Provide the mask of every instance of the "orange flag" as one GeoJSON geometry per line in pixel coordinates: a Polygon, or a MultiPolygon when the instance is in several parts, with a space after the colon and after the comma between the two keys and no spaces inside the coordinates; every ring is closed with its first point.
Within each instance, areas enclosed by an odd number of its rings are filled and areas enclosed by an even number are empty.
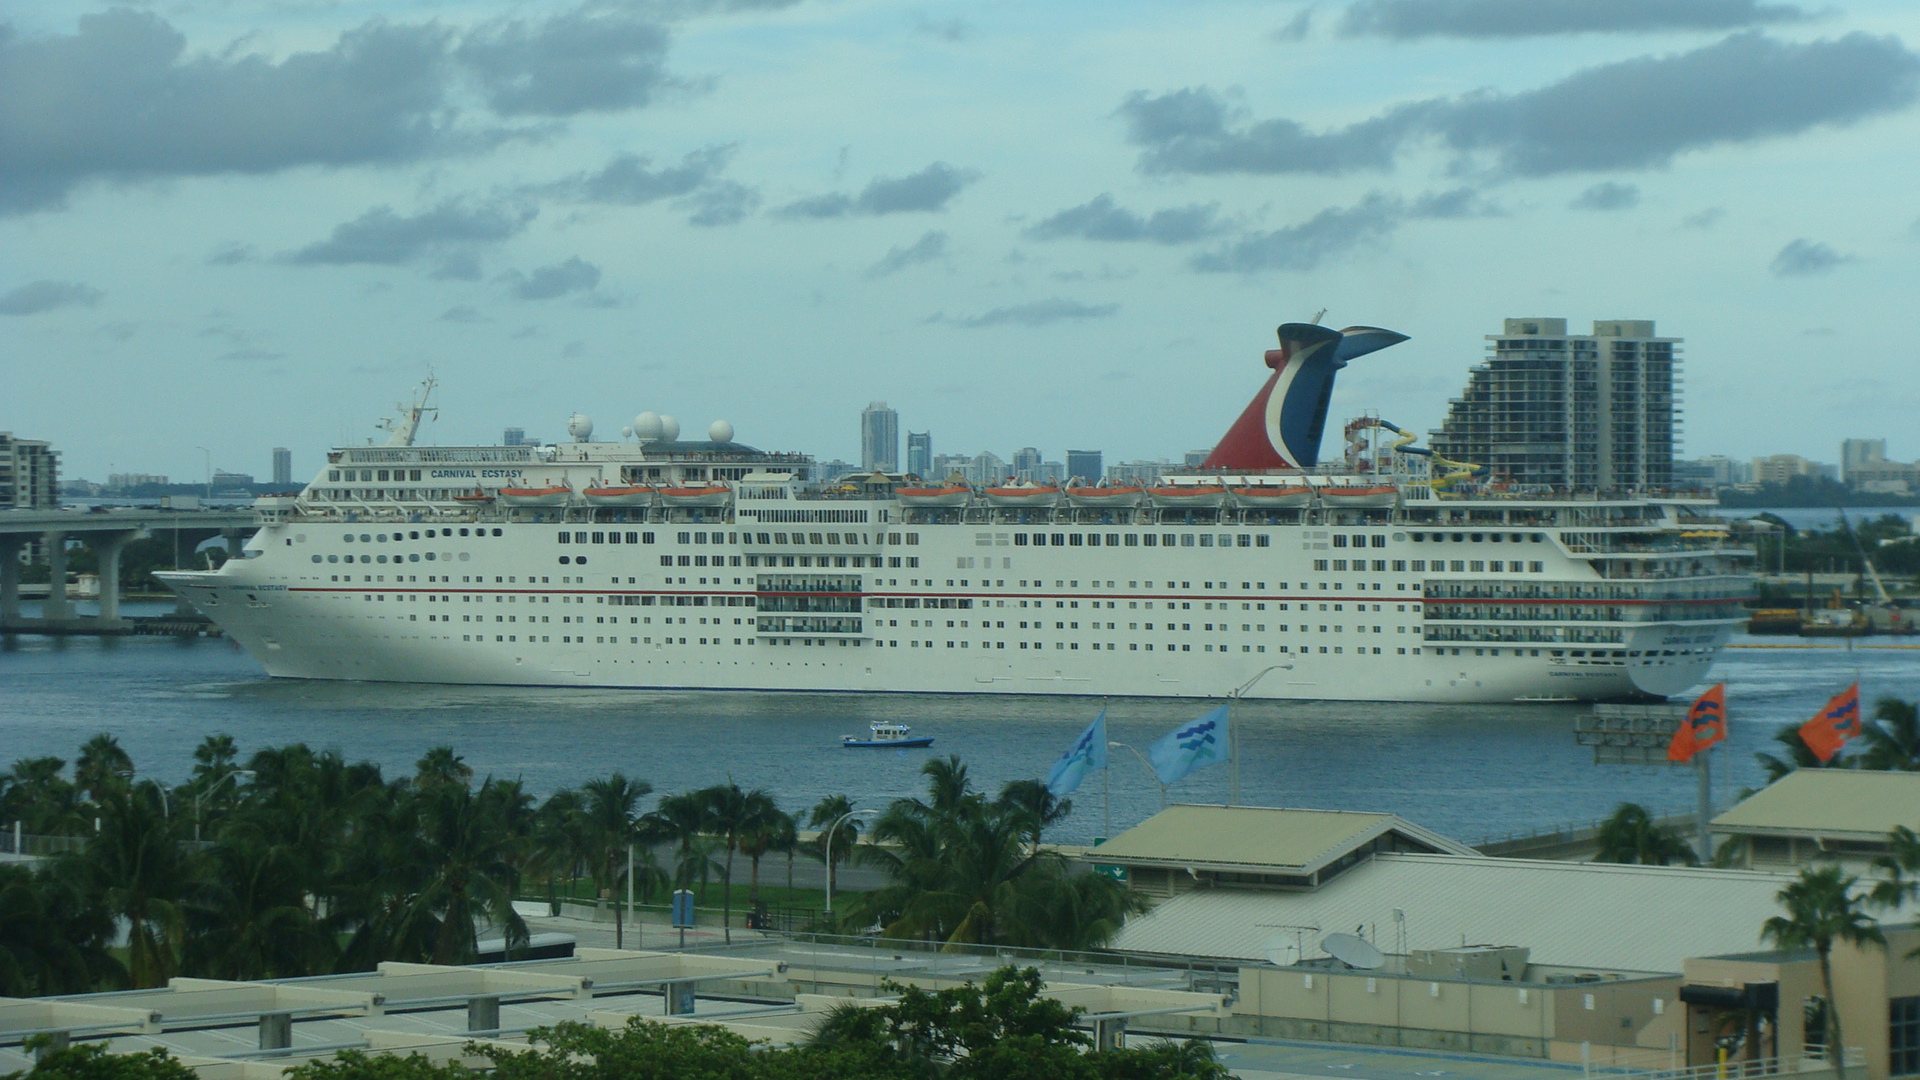
{"type": "Polygon", "coordinates": [[[1862,725],[1857,682],[1846,690],[1832,698],[1823,709],[1798,729],[1802,740],[1821,762],[1830,761],[1840,750],[1848,739],[1861,733],[1862,725]]]}
{"type": "Polygon", "coordinates": [[[1724,682],[1708,689],[1691,707],[1687,717],[1676,730],[1668,749],[1669,762],[1684,763],[1692,761],[1695,755],[1727,738],[1724,696],[1725,692],[1724,682]]]}

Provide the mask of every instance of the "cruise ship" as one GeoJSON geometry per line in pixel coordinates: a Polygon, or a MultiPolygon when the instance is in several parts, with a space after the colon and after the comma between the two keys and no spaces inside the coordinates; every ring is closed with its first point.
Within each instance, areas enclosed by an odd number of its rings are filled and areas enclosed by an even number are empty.
{"type": "Polygon", "coordinates": [[[566,444],[531,446],[416,446],[431,384],[390,423],[387,445],[338,447],[300,495],[258,500],[259,531],[218,570],[158,574],[277,677],[546,686],[1472,702],[1626,700],[1675,695],[1700,682],[1742,618],[1751,552],[1735,545],[1706,497],[1641,493],[1559,493],[1514,489],[1475,465],[1437,457],[1396,426],[1368,416],[1347,424],[1337,458],[1319,460],[1331,389],[1341,366],[1405,338],[1382,329],[1292,323],[1264,358],[1271,375],[1204,464],[1145,484],[975,484],[879,474],[818,483],[807,455],[755,450],[718,421],[703,440],[682,440],[672,419],[643,412],[619,441],[596,441],[587,418],[574,416],[566,444]]]}

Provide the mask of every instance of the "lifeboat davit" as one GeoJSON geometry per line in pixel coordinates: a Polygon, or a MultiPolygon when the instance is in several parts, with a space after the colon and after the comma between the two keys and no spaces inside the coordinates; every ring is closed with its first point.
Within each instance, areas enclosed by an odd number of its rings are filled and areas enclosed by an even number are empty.
{"type": "Polygon", "coordinates": [[[1057,504],[1061,493],[1058,487],[1047,485],[1013,484],[1005,486],[985,488],[985,494],[988,501],[995,506],[1008,507],[1051,507],[1057,504]]]}
{"type": "Polygon", "coordinates": [[[1399,494],[1398,488],[1391,485],[1374,486],[1331,486],[1319,488],[1320,499],[1329,507],[1367,508],[1390,507],[1396,504],[1399,494]]]}
{"type": "Polygon", "coordinates": [[[1310,505],[1313,499],[1313,490],[1306,485],[1240,486],[1232,489],[1233,495],[1242,506],[1250,508],[1297,508],[1310,505]]]}
{"type": "Polygon", "coordinates": [[[953,508],[966,506],[971,497],[971,489],[963,485],[951,486],[901,487],[894,488],[894,494],[901,503],[908,506],[953,508]]]}
{"type": "Polygon", "coordinates": [[[563,485],[553,486],[522,488],[505,487],[500,489],[498,495],[501,502],[516,506],[565,506],[571,499],[573,492],[570,487],[563,485]]]}
{"type": "Polygon", "coordinates": [[[669,505],[685,507],[720,507],[728,504],[731,497],[731,489],[724,485],[703,485],[684,487],[663,487],[658,490],[660,497],[669,505]]]}
{"type": "Polygon", "coordinates": [[[652,486],[638,485],[621,486],[609,485],[596,485],[583,488],[582,495],[588,503],[601,506],[643,506],[651,504],[655,490],[652,486]]]}
{"type": "Polygon", "coordinates": [[[1065,493],[1071,504],[1080,507],[1132,507],[1138,505],[1145,490],[1136,486],[1115,486],[1099,485],[1090,487],[1068,487],[1065,493]]]}
{"type": "Polygon", "coordinates": [[[1214,484],[1205,485],[1155,486],[1149,491],[1155,505],[1166,508],[1216,508],[1224,505],[1229,497],[1225,486],[1214,484]]]}

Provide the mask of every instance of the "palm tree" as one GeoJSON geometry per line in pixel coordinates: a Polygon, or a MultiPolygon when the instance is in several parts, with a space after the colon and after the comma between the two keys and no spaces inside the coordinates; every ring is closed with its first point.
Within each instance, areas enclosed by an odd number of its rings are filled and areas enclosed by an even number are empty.
{"type": "Polygon", "coordinates": [[[230,829],[207,853],[208,872],[199,876],[186,909],[187,939],[182,966],[192,974],[209,978],[237,980],[295,977],[332,969],[338,943],[307,907],[299,885],[302,876],[297,867],[302,855],[284,846],[270,844],[253,828],[230,829]]]}
{"type": "Polygon", "coordinates": [[[59,857],[56,868],[99,899],[107,912],[125,925],[128,943],[127,967],[133,988],[161,986],[178,970],[180,948],[186,931],[182,902],[191,890],[195,875],[172,822],[166,816],[154,784],[122,785],[101,787],[100,831],[89,838],[86,847],[78,854],[59,857]]]}
{"type": "Polygon", "coordinates": [[[556,878],[564,875],[569,885],[569,897],[582,866],[590,862],[591,855],[584,828],[585,800],[578,791],[562,788],[547,799],[536,813],[533,834],[533,855],[528,868],[545,876],[550,914],[559,914],[556,878]]]}
{"type": "Polygon", "coordinates": [[[741,851],[749,857],[751,866],[749,904],[757,911],[759,907],[759,869],[761,859],[770,852],[791,851],[797,843],[797,825],[792,816],[778,809],[769,798],[767,813],[741,834],[739,841],[741,851]]]}
{"type": "Polygon", "coordinates": [[[75,764],[75,781],[78,787],[86,793],[91,802],[101,803],[109,789],[126,785],[133,773],[133,761],[112,735],[101,733],[83,744],[75,764]]]}
{"type": "Polygon", "coordinates": [[[126,974],[108,951],[114,922],[93,896],[52,873],[37,873],[24,865],[0,863],[0,996],[25,997],[93,991],[102,979],[126,974]]]}
{"type": "Polygon", "coordinates": [[[417,761],[415,783],[422,786],[442,783],[466,786],[472,782],[473,771],[450,746],[443,745],[431,748],[417,761]]]}
{"type": "Polygon", "coordinates": [[[1920,710],[1915,704],[1892,697],[1882,697],[1875,702],[1872,722],[1864,725],[1861,734],[1860,768],[1893,771],[1920,771],[1920,710]]]}
{"type": "Polygon", "coordinates": [[[1004,785],[997,801],[1002,806],[1019,812],[1028,819],[1031,848],[1036,852],[1039,848],[1045,828],[1064,820],[1072,811],[1072,800],[1056,798],[1041,780],[1029,779],[1010,781],[1004,785]]]}
{"type": "Polygon", "coordinates": [[[725,859],[722,875],[723,907],[723,932],[726,942],[730,943],[732,855],[739,850],[742,836],[765,827],[779,811],[771,797],[762,789],[744,790],[731,781],[723,785],[715,785],[695,793],[706,813],[708,831],[722,840],[725,859]]]}
{"type": "Polygon", "coordinates": [[[583,785],[584,809],[582,820],[596,895],[610,899],[615,909],[616,947],[624,948],[624,913],[613,891],[624,879],[626,862],[631,848],[639,839],[639,802],[653,790],[646,781],[630,781],[619,771],[609,777],[590,781],[583,785]]]}
{"type": "Polygon", "coordinates": [[[62,758],[47,756],[16,761],[0,789],[0,821],[20,821],[25,831],[37,834],[50,835],[82,831],[87,817],[80,808],[78,788],[61,775],[66,763],[62,758]]]}
{"type": "Polygon", "coordinates": [[[827,867],[828,891],[832,892],[836,887],[837,865],[850,857],[859,838],[862,824],[858,818],[848,816],[853,808],[851,800],[845,795],[833,795],[823,799],[811,809],[807,822],[809,827],[821,831],[815,841],[816,850],[815,855],[825,861],[831,853],[832,860],[827,867]],[[827,844],[827,831],[830,827],[834,829],[830,853],[827,844]]]}
{"type": "Polygon", "coordinates": [[[1679,833],[1671,828],[1657,824],[1644,807],[1638,804],[1623,802],[1600,826],[1596,835],[1596,863],[1634,863],[1663,866],[1675,862],[1691,865],[1698,865],[1697,855],[1679,833]]]}
{"type": "Polygon", "coordinates": [[[1787,725],[1776,731],[1771,740],[1783,747],[1779,754],[1759,753],[1754,755],[1766,775],[1767,784],[1771,784],[1799,768],[1854,767],[1856,759],[1843,752],[1823,763],[1806,745],[1799,732],[1799,725],[1787,725]]]}
{"type": "Polygon", "coordinates": [[[437,782],[421,793],[423,849],[435,858],[425,887],[415,901],[416,906],[439,917],[432,962],[438,964],[471,964],[477,954],[476,920],[483,919],[503,929],[509,954],[526,946],[529,931],[511,903],[520,883],[519,867],[530,825],[530,798],[515,781],[501,781],[488,777],[477,790],[462,784],[437,782]]]}
{"type": "Polygon", "coordinates": [[[1787,914],[1769,918],[1762,926],[1761,939],[1783,949],[1814,949],[1828,1006],[1830,1056],[1837,1080],[1845,1080],[1845,1043],[1842,1035],[1840,1011],[1835,1003],[1830,954],[1835,942],[1843,942],[1856,947],[1885,946],[1885,939],[1874,919],[1863,911],[1863,897],[1852,892],[1858,878],[1846,875],[1837,864],[1804,869],[1798,879],[1788,884],[1776,895],[1787,914]]]}

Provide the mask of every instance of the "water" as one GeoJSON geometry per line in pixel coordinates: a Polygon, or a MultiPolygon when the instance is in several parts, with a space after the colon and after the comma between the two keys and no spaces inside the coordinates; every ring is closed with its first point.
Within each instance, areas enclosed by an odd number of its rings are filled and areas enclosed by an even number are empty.
{"type": "MultiPolygon", "coordinates": [[[[498,688],[271,680],[242,651],[219,639],[21,637],[0,640],[0,765],[38,754],[72,758],[82,741],[102,731],[117,737],[143,773],[177,783],[192,767],[192,749],[206,734],[231,734],[245,753],[298,740],[380,764],[389,776],[409,773],[426,748],[451,744],[479,774],[521,778],[539,795],[620,769],[666,794],[724,781],[767,788],[789,812],[803,812],[823,796],[844,792],[865,808],[924,790],[918,768],[933,755],[958,754],[984,789],[1042,774],[1100,708],[1084,699],[498,688]],[[931,750],[851,751],[837,743],[875,719],[900,720],[937,739],[931,750]]],[[[1596,766],[1570,733],[1580,705],[1471,705],[1247,702],[1234,712],[1242,730],[1243,800],[1249,804],[1395,812],[1446,835],[1470,840],[1602,817],[1621,799],[1676,813],[1691,808],[1694,782],[1690,769],[1596,766]]],[[[1716,803],[1725,805],[1761,781],[1752,757],[1780,725],[1809,718],[1830,695],[1858,677],[1868,700],[1885,694],[1920,700],[1920,650],[1797,646],[1728,650],[1715,672],[1728,682],[1733,737],[1715,761],[1716,803]]],[[[1124,699],[1110,703],[1110,737],[1140,748],[1208,707],[1198,702],[1124,699]]],[[[1114,750],[1110,777],[1112,829],[1128,828],[1159,808],[1159,794],[1147,770],[1125,750],[1114,750]]],[[[1075,797],[1075,811],[1053,838],[1082,843],[1105,830],[1098,774],[1075,797]]],[[[1225,802],[1229,768],[1203,769],[1172,789],[1178,801],[1225,802]]]]}

